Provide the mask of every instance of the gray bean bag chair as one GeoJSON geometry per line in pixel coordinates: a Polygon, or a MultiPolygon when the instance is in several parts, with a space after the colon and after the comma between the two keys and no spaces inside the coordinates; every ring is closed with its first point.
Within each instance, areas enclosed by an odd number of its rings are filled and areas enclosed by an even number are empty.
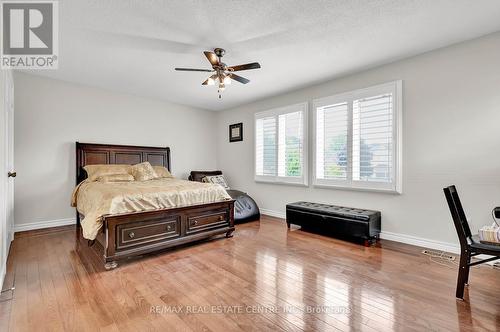
{"type": "MultiPolygon", "coordinates": [[[[260,211],[256,203],[249,195],[242,191],[229,189],[227,192],[235,201],[234,214],[235,223],[241,223],[260,219],[260,211]]],[[[206,176],[222,175],[222,171],[191,171],[190,176],[187,178],[192,181],[202,182],[202,178],[206,176]]]]}

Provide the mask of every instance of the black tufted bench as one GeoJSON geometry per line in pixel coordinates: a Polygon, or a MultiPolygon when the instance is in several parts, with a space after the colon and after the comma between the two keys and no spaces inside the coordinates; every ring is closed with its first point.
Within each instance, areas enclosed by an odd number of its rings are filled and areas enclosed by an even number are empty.
{"type": "Polygon", "coordinates": [[[307,202],[297,202],[286,205],[286,221],[289,228],[291,223],[306,228],[324,229],[334,234],[344,237],[348,237],[362,239],[367,246],[376,241],[379,237],[381,226],[381,213],[377,211],[344,207],[332,205],[307,202]]]}

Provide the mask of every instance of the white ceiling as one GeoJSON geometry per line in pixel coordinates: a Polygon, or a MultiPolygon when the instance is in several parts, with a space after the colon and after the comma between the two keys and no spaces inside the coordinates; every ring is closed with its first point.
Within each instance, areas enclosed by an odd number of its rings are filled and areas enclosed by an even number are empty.
{"type": "Polygon", "coordinates": [[[330,79],[355,71],[379,65],[500,30],[500,1],[496,0],[272,0],[237,1],[221,0],[157,1],[153,0],[61,0],[60,5],[60,57],[58,70],[33,71],[34,74],[212,110],[220,110],[330,79]],[[235,82],[224,91],[222,100],[218,99],[216,86],[200,86],[209,73],[195,72],[175,72],[174,67],[211,68],[202,51],[222,46],[227,52],[224,61],[229,65],[258,61],[263,68],[239,73],[252,80],[246,86],[235,82]]]}

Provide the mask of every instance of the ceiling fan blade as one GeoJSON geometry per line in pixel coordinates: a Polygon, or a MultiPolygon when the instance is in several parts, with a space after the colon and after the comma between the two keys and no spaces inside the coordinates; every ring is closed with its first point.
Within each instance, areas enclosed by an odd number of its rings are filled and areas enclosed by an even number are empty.
{"type": "Polygon", "coordinates": [[[204,53],[208,60],[212,65],[218,65],[219,63],[218,57],[212,52],[206,51],[204,51],[204,53]]]}
{"type": "Polygon", "coordinates": [[[211,76],[205,80],[202,84],[203,85],[208,85],[208,82],[210,78],[214,80],[215,80],[216,77],[217,79],[217,74],[215,74],[211,76]]]}
{"type": "Polygon", "coordinates": [[[176,71],[188,71],[205,72],[211,72],[214,70],[203,69],[187,68],[175,68],[176,71]]]}
{"type": "Polygon", "coordinates": [[[243,84],[246,84],[250,82],[251,81],[247,79],[238,75],[232,73],[230,74],[229,75],[230,78],[243,84]]]}
{"type": "Polygon", "coordinates": [[[251,63],[240,65],[233,66],[226,68],[230,71],[240,71],[244,70],[257,69],[261,68],[260,64],[256,62],[252,63],[251,63]]]}

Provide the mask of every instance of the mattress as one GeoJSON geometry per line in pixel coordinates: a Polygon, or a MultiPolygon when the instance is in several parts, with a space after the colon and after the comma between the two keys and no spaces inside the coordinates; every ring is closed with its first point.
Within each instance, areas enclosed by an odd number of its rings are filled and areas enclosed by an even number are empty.
{"type": "Polygon", "coordinates": [[[145,211],[211,203],[232,199],[222,187],[216,184],[195,182],[171,178],[162,178],[146,181],[118,182],[90,182],[86,180],[79,184],[75,189],[72,196],[72,204],[84,217],[81,223],[84,238],[91,240],[95,239],[102,224],[102,217],[106,215],[145,211]]]}

